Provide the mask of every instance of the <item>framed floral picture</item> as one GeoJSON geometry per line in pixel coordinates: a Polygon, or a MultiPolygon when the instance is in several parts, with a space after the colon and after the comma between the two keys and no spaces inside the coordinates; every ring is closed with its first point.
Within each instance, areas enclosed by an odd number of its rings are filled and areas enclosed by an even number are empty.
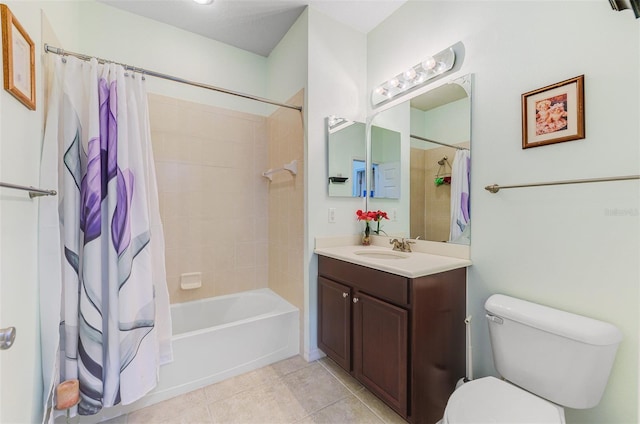
{"type": "Polygon", "coordinates": [[[522,94],[522,128],[523,134],[522,145],[523,149],[585,138],[584,105],[584,74],[580,76],[522,94]]]}
{"type": "Polygon", "coordinates": [[[35,48],[34,43],[20,23],[17,20],[6,5],[0,3],[0,14],[2,22],[2,33],[3,55],[4,88],[21,102],[29,109],[36,110],[35,55],[35,48]]]}

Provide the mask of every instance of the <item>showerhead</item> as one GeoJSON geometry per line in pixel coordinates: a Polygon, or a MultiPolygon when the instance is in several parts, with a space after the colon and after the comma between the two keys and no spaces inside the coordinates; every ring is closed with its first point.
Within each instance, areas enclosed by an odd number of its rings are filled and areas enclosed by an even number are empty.
{"type": "Polygon", "coordinates": [[[448,156],[444,156],[442,159],[437,162],[440,166],[444,165],[448,158],[446,157],[448,156]]]}

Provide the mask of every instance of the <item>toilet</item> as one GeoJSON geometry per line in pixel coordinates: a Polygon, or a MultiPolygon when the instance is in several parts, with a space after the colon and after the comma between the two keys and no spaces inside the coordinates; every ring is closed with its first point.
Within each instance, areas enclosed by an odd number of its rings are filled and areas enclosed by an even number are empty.
{"type": "Polygon", "coordinates": [[[485,304],[495,368],[503,379],[485,377],[463,384],[450,396],[441,424],[518,423],[565,423],[564,407],[583,409],[594,407],[599,403],[607,383],[622,334],[616,327],[608,323],[507,296],[498,294],[490,297],[485,304]]]}

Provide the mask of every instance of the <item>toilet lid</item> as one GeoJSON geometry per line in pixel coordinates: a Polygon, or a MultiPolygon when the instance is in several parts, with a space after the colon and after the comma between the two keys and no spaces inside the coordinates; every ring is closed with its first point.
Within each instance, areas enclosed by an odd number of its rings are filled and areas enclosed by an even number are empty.
{"type": "Polygon", "coordinates": [[[444,423],[467,424],[489,423],[504,424],[529,423],[564,423],[564,411],[561,407],[536,396],[511,384],[493,377],[485,377],[462,385],[451,395],[445,410],[444,423]]]}

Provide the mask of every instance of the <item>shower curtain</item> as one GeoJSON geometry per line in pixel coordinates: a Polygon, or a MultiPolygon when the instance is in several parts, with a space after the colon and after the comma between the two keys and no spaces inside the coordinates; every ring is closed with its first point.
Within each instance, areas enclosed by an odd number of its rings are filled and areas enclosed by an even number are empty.
{"type": "Polygon", "coordinates": [[[451,211],[450,234],[449,241],[453,242],[459,239],[469,224],[470,219],[469,208],[469,188],[470,152],[467,150],[457,150],[453,161],[451,183],[451,211]]]}
{"type": "Polygon", "coordinates": [[[76,412],[81,415],[92,415],[107,407],[135,402],[157,385],[159,365],[172,360],[169,303],[164,263],[164,242],[159,213],[156,181],[151,144],[145,84],[142,77],[124,71],[123,66],[112,64],[99,65],[95,59],[87,62],[71,57],[56,57],[47,115],[41,169],[41,183],[48,186],[57,181],[58,197],[42,198],[40,205],[39,259],[43,377],[44,381],[45,421],[53,422],[53,414],[49,408],[56,405],[53,393],[58,382],[79,378],[81,399],[76,412]]]}

